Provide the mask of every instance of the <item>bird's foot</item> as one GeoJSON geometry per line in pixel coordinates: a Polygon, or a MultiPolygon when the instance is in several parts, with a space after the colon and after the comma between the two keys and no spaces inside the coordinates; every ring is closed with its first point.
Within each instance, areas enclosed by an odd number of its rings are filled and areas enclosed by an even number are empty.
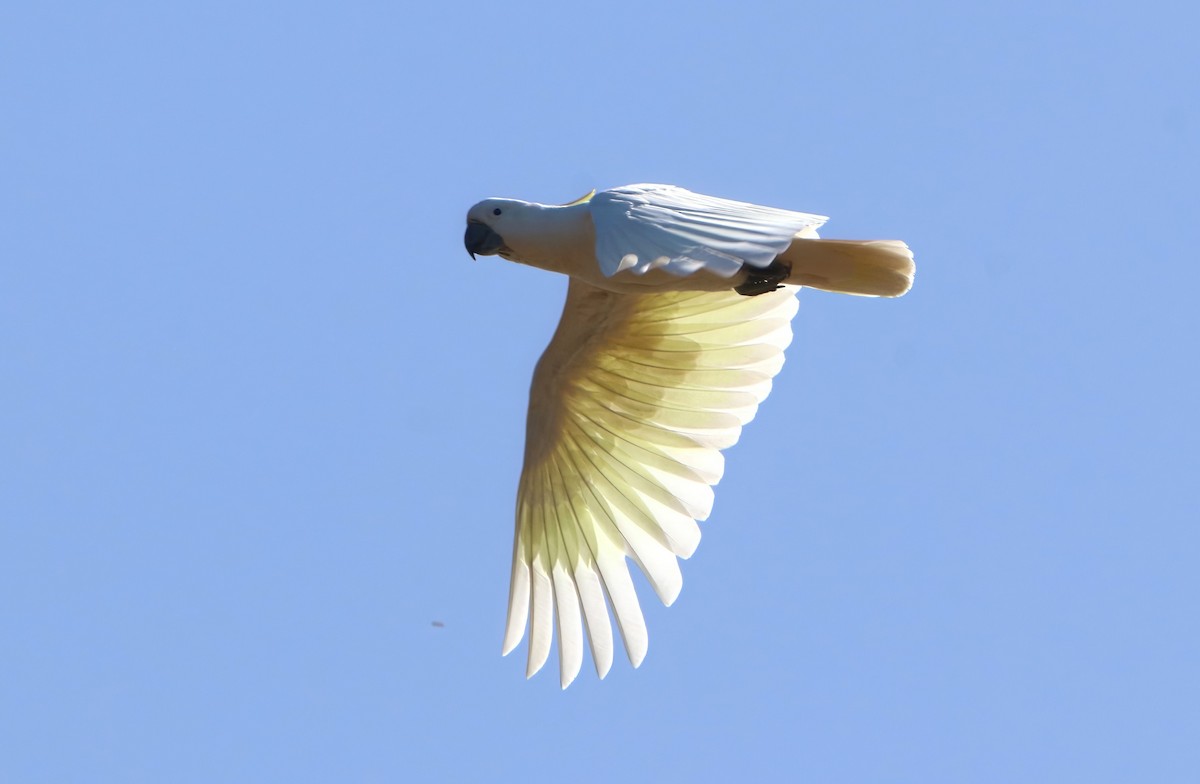
{"type": "Polygon", "coordinates": [[[779,285],[790,276],[792,265],[782,262],[777,257],[766,268],[750,268],[744,281],[733,289],[738,293],[745,296],[755,296],[767,293],[783,287],[779,285]]]}

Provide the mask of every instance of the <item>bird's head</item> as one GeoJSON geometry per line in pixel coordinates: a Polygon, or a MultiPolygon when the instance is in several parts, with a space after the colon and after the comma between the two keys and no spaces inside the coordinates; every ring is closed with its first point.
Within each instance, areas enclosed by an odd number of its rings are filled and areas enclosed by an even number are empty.
{"type": "Polygon", "coordinates": [[[479,202],[470,209],[467,215],[467,227],[464,239],[465,247],[473,258],[477,255],[499,255],[510,259],[512,252],[510,241],[519,239],[530,230],[531,215],[539,205],[512,199],[493,198],[479,202]]]}
{"type": "Polygon", "coordinates": [[[498,255],[507,260],[561,272],[564,260],[585,253],[590,254],[594,240],[588,202],[592,194],[565,205],[550,205],[513,199],[493,198],[479,202],[468,211],[464,244],[470,255],[498,255]]]}

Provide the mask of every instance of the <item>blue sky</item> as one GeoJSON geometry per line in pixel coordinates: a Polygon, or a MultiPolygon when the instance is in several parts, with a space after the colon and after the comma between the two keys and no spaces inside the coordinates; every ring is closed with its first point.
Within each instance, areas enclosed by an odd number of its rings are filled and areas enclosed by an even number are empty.
{"type": "Polygon", "coordinates": [[[0,14],[0,731],[0,780],[19,782],[611,781],[777,779],[830,782],[1195,781],[1200,773],[1200,684],[1197,319],[1200,102],[1197,12],[1188,3],[778,4],[466,3],[414,8],[391,3],[9,4],[0,14]],[[788,363],[756,420],[735,448],[677,604],[664,610],[640,583],[650,631],[650,655],[636,672],[620,656],[604,683],[586,669],[565,693],[551,669],[525,682],[523,652],[499,657],[528,377],[559,316],[565,281],[492,258],[471,262],[461,246],[465,209],[487,195],[563,203],[591,189],[647,181],[832,216],[824,236],[902,238],[916,250],[918,282],[907,298],[882,302],[804,291],[788,363]]]}

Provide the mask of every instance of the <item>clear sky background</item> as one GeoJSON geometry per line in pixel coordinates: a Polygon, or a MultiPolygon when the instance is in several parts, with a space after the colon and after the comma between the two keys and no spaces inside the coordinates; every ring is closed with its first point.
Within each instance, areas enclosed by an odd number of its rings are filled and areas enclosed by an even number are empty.
{"type": "Polygon", "coordinates": [[[464,3],[7,3],[0,23],[0,782],[279,782],[791,780],[821,782],[1194,782],[1200,780],[1200,506],[1198,502],[1200,66],[1191,2],[826,3],[464,3]],[[915,249],[919,276],[909,297],[887,302],[803,291],[787,366],[729,462],[678,603],[665,610],[640,582],[650,633],[650,655],[637,671],[621,655],[603,683],[590,668],[564,693],[552,668],[526,682],[523,653],[500,657],[528,379],[560,313],[566,281],[492,258],[471,262],[461,245],[466,208],[487,195],[563,203],[591,189],[645,181],[832,216],[826,237],[903,238],[915,249]]]}

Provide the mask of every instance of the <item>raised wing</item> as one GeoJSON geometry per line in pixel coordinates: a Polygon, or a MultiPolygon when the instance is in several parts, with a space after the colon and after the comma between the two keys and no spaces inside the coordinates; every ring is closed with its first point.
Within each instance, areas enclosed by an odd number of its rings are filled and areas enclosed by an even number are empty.
{"type": "Polygon", "coordinates": [[[826,217],[706,196],[670,185],[633,185],[597,193],[590,202],[596,237],[596,256],[602,271],[607,277],[628,269],[639,275],[657,267],[682,277],[703,268],[723,277],[732,277],[745,264],[764,268],[790,245],[795,235],[803,231],[813,232],[827,221],[826,217]]]}
{"type": "Polygon", "coordinates": [[[724,472],[721,450],[733,445],[770,390],[792,336],[790,322],[797,309],[794,287],[750,298],[730,292],[676,292],[635,295],[616,295],[571,279],[561,323],[535,371],[529,407],[525,462],[518,493],[512,577],[503,652],[510,653],[530,628],[527,677],[537,672],[548,658],[556,613],[561,682],[564,689],[577,675],[582,663],[584,623],[598,675],[603,679],[611,666],[614,646],[608,607],[613,611],[631,663],[638,667],[647,651],[647,631],[625,557],[636,561],[665,605],[671,605],[683,585],[677,559],[690,557],[701,537],[696,521],[706,519],[713,503],[712,489],[724,472]]]}

